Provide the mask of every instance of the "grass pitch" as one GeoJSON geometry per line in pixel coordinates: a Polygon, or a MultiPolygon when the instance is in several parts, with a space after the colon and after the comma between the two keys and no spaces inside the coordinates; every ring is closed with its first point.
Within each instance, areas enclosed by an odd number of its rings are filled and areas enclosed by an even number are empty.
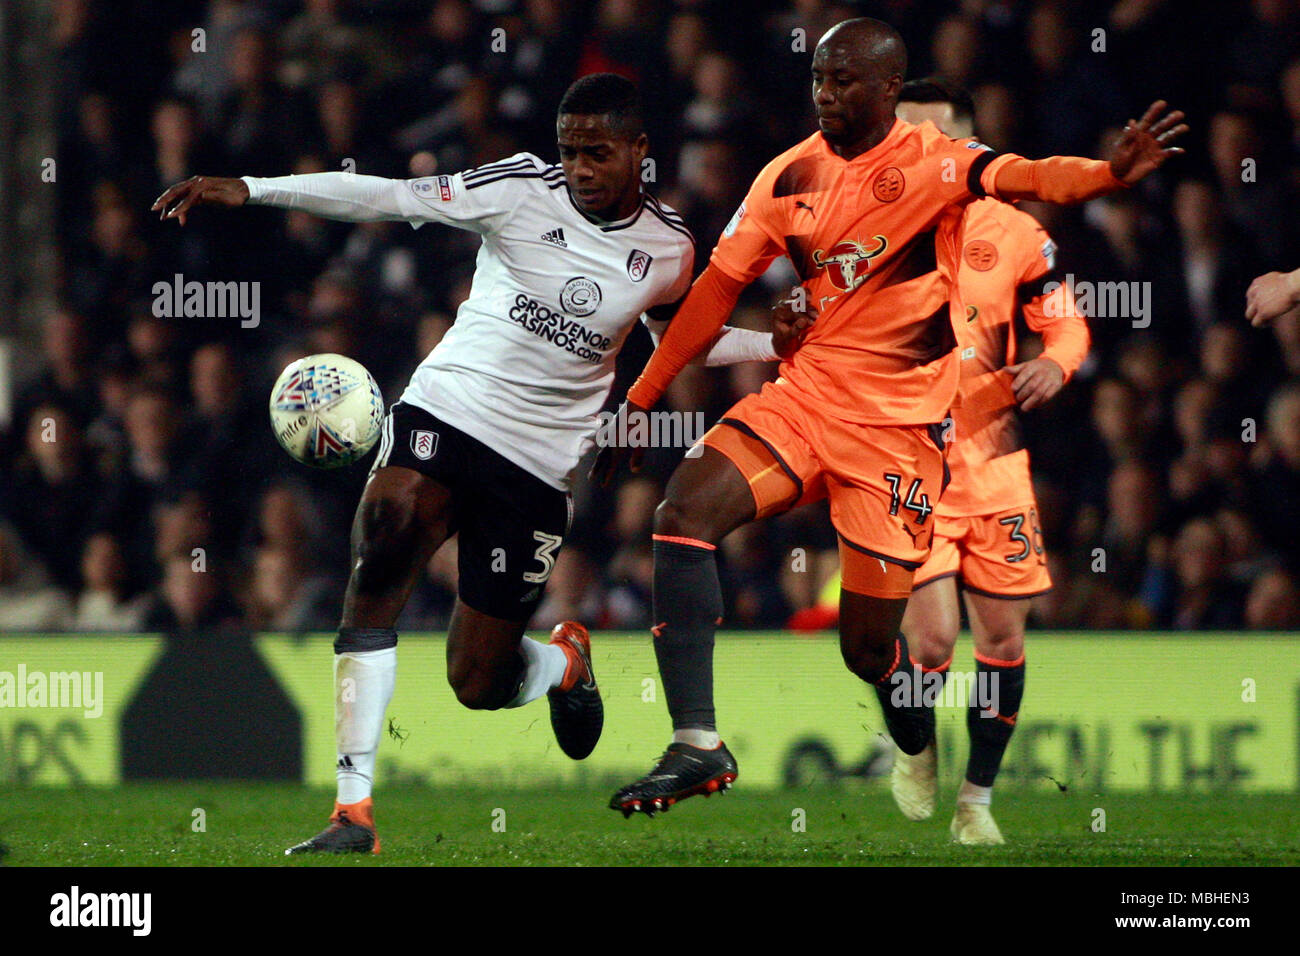
{"type": "Polygon", "coordinates": [[[958,848],[948,838],[952,793],[943,793],[934,818],[922,824],[908,822],[896,811],[883,781],[870,786],[776,791],[737,789],[725,797],[693,798],[652,819],[636,816],[628,820],[605,806],[610,790],[495,790],[456,788],[391,787],[380,790],[376,810],[384,852],[379,856],[284,857],[282,850],[323,828],[333,794],[290,784],[200,783],[133,784],[111,789],[0,789],[0,843],[8,848],[3,863],[13,866],[513,866],[862,865],[1231,866],[1300,865],[1300,809],[1294,795],[1091,794],[1076,792],[1000,792],[993,810],[1009,844],[996,848],[958,848]],[[1098,808],[1105,813],[1105,832],[1093,831],[1098,808]]]}

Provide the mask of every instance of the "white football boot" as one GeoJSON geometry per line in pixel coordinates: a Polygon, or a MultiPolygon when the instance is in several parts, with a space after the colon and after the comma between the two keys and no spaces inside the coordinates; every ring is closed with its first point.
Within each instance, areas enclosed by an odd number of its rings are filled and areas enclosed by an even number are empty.
{"type": "Polygon", "coordinates": [[[931,742],[916,756],[909,756],[896,747],[891,775],[891,791],[895,802],[903,814],[911,821],[922,821],[930,818],[935,810],[937,787],[937,752],[935,742],[931,742]]]}
{"type": "Polygon", "coordinates": [[[950,832],[954,841],[958,844],[972,846],[984,846],[1003,845],[1005,841],[992,815],[988,805],[958,801],[950,827],[950,832]]]}

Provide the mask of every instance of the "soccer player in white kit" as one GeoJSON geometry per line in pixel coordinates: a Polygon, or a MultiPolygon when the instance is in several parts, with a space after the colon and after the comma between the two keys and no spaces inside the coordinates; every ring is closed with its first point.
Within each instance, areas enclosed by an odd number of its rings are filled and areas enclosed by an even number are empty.
{"type": "MultiPolygon", "coordinates": [[[[371,793],[377,747],[395,680],[397,635],[394,625],[420,570],[448,537],[459,531],[459,592],[448,635],[448,678],[460,702],[473,709],[517,707],[548,693],[557,741],[568,756],[582,760],[595,746],[603,726],[603,707],[593,674],[587,630],[573,621],[557,625],[548,645],[523,637],[572,518],[569,484],[579,460],[595,442],[598,417],[614,378],[616,354],[640,316],[656,338],[691,284],[695,242],[677,214],[641,190],[641,170],[648,148],[634,84],[611,74],[593,74],[574,82],[560,103],[557,124],[560,166],[526,153],[461,173],[402,181],[347,173],[322,173],[262,179],[194,177],[168,189],[152,206],[165,219],[184,221],[194,205],[269,205],[349,221],[404,220],[417,228],[430,221],[472,230],[482,237],[470,294],[442,342],[425,358],[389,415],[352,528],[352,566],[334,653],[338,796],[328,829],[285,852],[379,852],[371,793]]],[[[776,359],[771,335],[727,327],[718,337],[703,364],[776,359]]]]}

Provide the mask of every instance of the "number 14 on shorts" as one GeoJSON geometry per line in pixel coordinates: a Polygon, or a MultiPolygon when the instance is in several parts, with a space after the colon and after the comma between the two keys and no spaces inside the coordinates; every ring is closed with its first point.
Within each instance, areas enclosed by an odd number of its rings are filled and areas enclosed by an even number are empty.
{"type": "Polygon", "coordinates": [[[889,485],[891,493],[890,516],[898,516],[900,505],[914,512],[916,525],[923,525],[934,509],[927,494],[920,492],[922,482],[920,478],[913,479],[908,488],[905,499],[901,495],[901,490],[904,479],[902,475],[891,473],[884,473],[883,477],[889,485]]]}

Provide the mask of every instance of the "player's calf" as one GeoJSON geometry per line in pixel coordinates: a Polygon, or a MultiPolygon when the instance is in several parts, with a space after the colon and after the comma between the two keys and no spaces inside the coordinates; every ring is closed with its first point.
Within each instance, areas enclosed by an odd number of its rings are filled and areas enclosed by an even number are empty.
{"type": "Polygon", "coordinates": [[[880,597],[843,590],[841,594],[841,652],[847,666],[858,677],[873,686],[880,702],[887,729],[899,748],[907,755],[918,755],[934,737],[935,719],[933,706],[926,704],[921,670],[913,664],[905,636],[898,630],[906,605],[906,597],[880,597]]]}
{"type": "Polygon", "coordinates": [[[473,610],[459,600],[452,618],[447,647],[447,679],[461,705],[474,710],[494,710],[506,707],[518,694],[528,671],[520,646],[526,622],[513,622],[497,619],[473,610]]]}

